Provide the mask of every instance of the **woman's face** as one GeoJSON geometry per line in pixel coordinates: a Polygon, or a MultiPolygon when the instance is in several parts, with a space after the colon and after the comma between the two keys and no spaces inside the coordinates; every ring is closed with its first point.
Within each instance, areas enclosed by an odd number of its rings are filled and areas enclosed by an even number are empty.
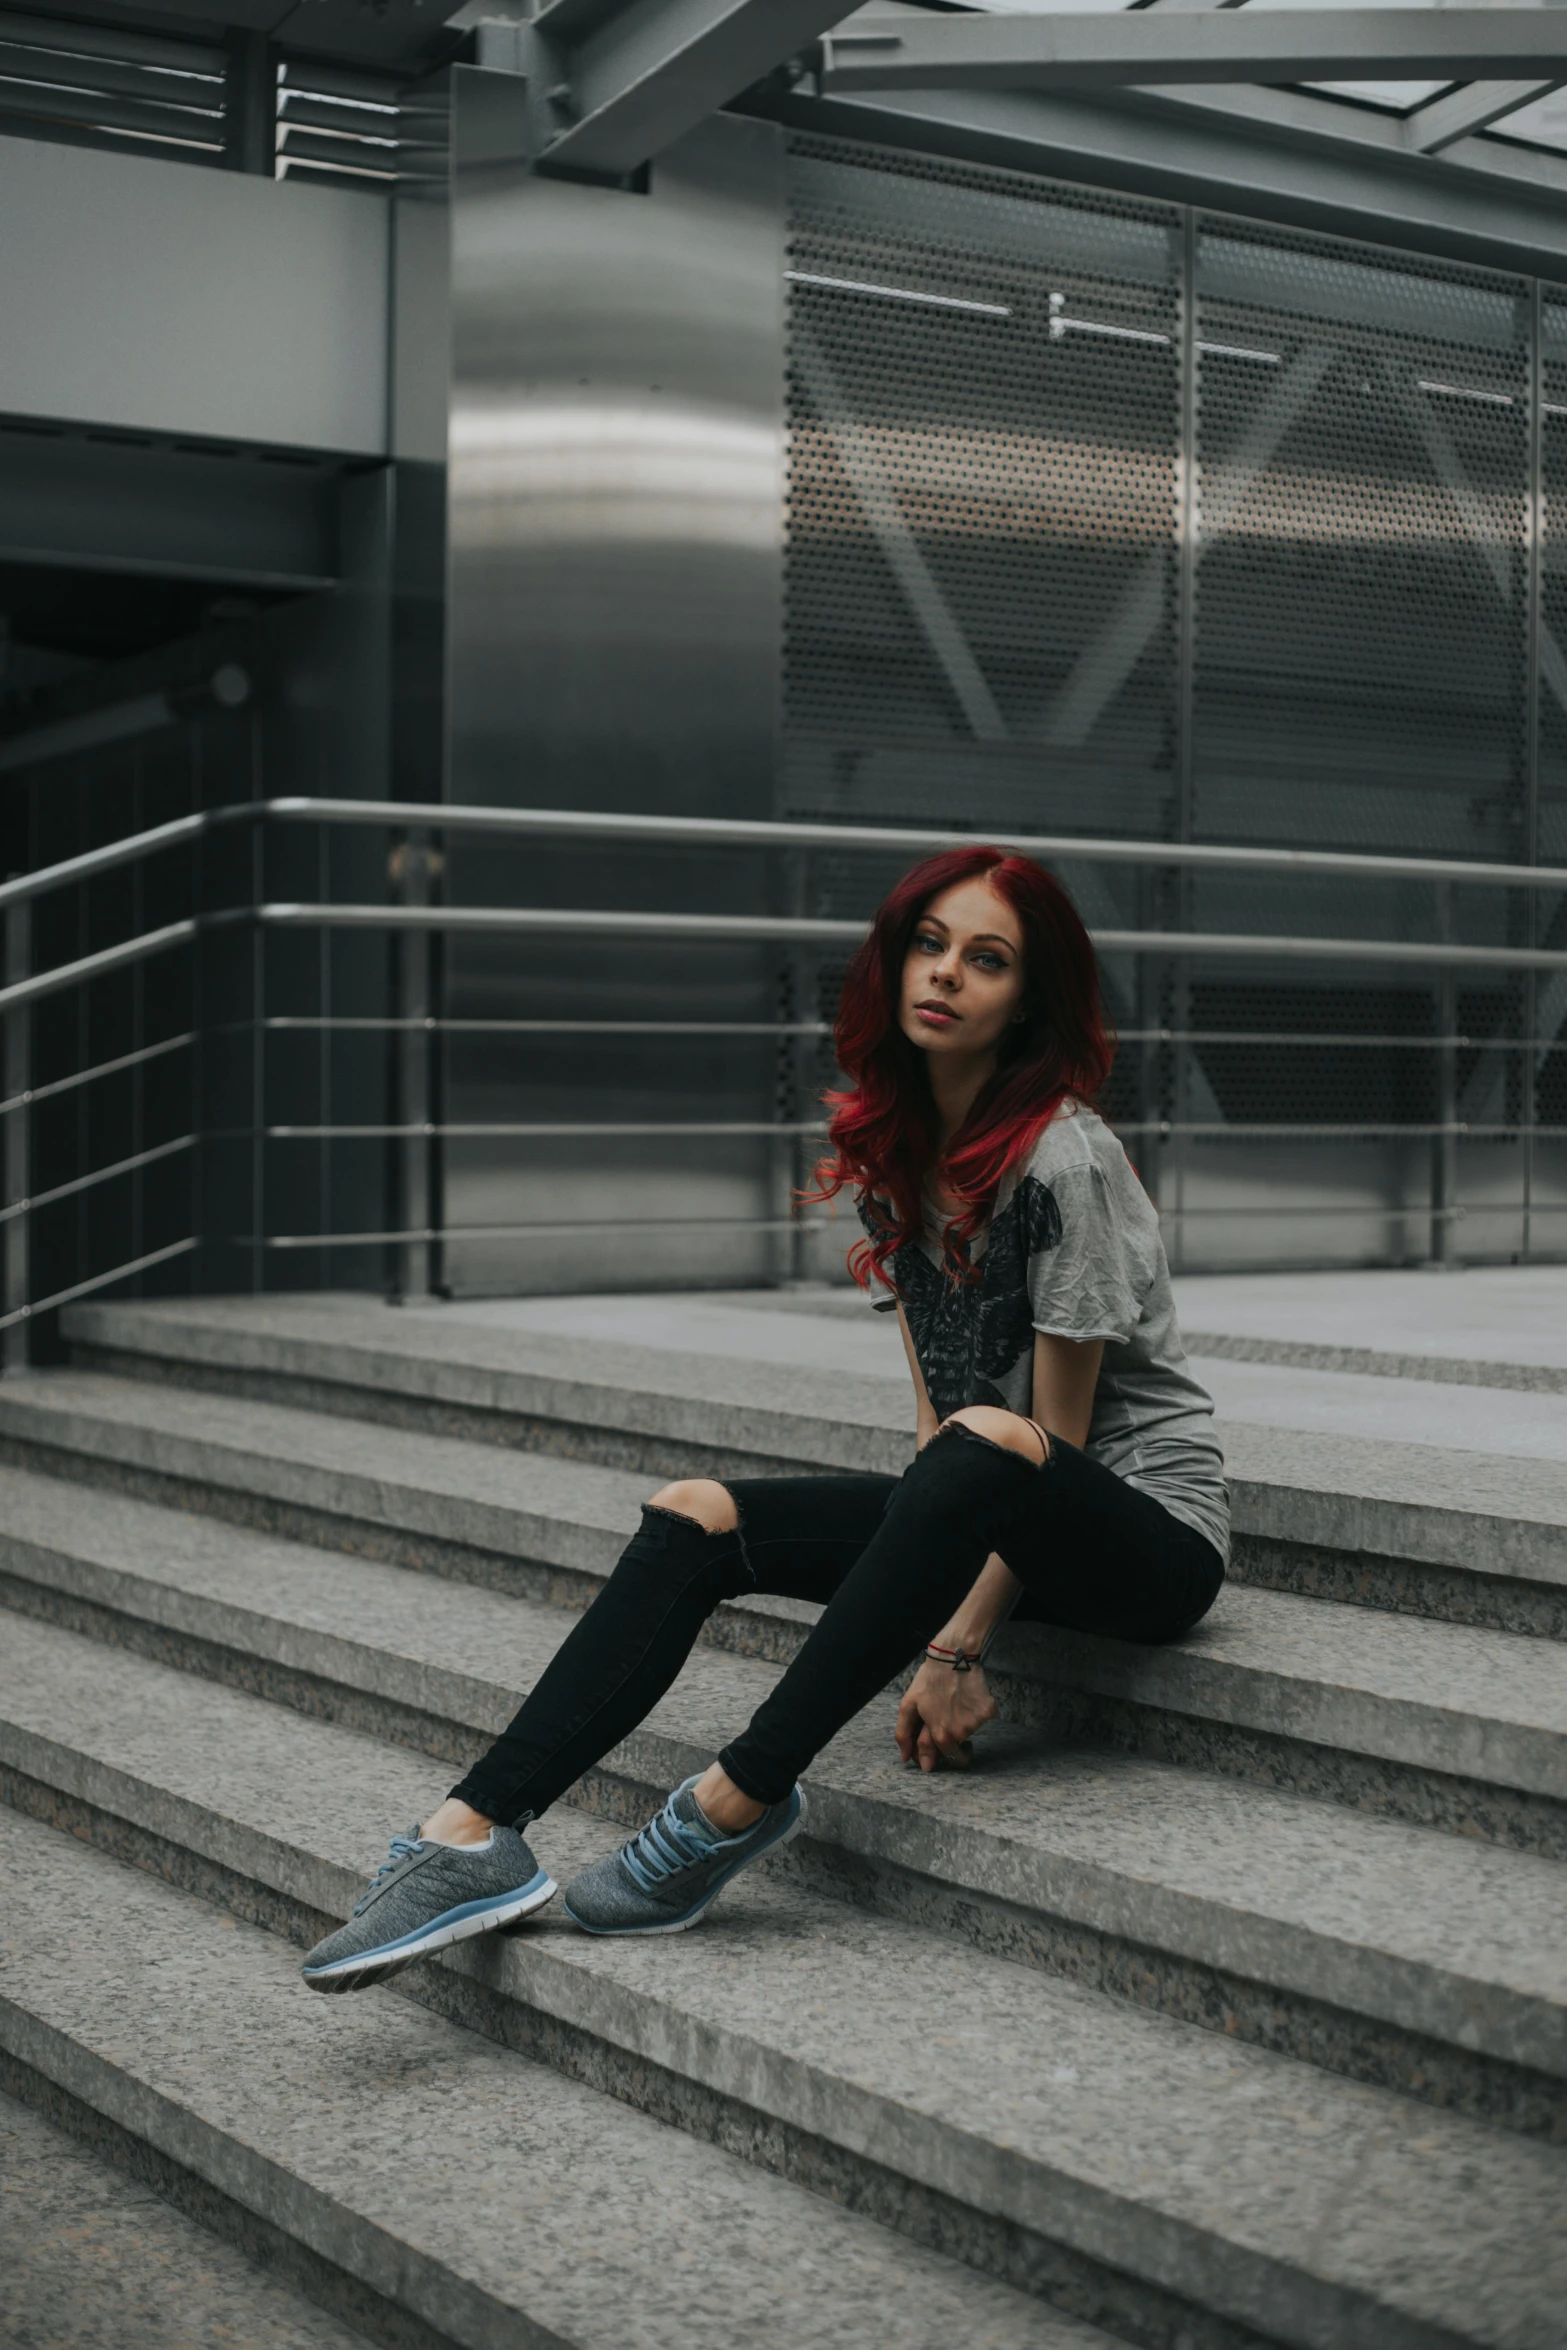
{"type": "Polygon", "coordinates": [[[958,883],[932,900],[918,920],[904,963],[898,1021],[903,1034],[929,1054],[974,1056],[994,1052],[1022,1007],[1025,982],[1022,927],[1012,908],[981,878],[958,883]]]}

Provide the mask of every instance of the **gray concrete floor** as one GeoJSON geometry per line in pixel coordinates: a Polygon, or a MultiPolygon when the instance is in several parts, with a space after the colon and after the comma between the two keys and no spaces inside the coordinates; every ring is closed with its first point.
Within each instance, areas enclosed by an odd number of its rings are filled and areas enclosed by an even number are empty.
{"type": "MultiPolygon", "coordinates": [[[[1203,1278],[1176,1284],[1183,1324],[1190,1332],[1313,1343],[1456,1360],[1567,1366],[1567,1268],[1523,1268],[1451,1273],[1405,1272],[1203,1278]]],[[[461,1302],[440,1309],[448,1319],[482,1326],[811,1368],[819,1365],[905,1384],[907,1377],[896,1322],[840,1291],[598,1296],[461,1302]]],[[[1510,1391],[1489,1386],[1221,1359],[1203,1354],[1199,1338],[1192,1347],[1194,1369],[1213,1394],[1221,1420],[1567,1463],[1567,1395],[1510,1391]]]]}

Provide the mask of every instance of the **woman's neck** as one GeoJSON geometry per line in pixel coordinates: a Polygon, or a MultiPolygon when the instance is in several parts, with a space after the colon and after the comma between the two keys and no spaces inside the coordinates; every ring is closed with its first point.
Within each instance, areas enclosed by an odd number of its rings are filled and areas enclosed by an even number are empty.
{"type": "Polygon", "coordinates": [[[966,1120],[976,1099],[994,1072],[998,1061],[993,1053],[973,1058],[942,1055],[926,1060],[938,1127],[938,1161],[944,1158],[953,1139],[966,1120]]]}

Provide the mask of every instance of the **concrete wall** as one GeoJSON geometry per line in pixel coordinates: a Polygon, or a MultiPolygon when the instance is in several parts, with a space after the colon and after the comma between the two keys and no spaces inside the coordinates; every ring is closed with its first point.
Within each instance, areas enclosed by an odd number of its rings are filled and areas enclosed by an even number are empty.
{"type": "Polygon", "coordinates": [[[378,194],[276,183],[248,175],[36,141],[0,138],[0,414],[369,455],[388,452],[390,204],[378,194]]]}

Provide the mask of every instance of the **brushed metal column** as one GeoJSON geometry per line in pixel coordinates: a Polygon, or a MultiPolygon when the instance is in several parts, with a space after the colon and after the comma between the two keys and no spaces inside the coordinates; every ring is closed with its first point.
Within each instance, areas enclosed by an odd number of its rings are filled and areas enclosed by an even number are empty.
{"type": "MultiPolygon", "coordinates": [[[[780,695],[784,462],[782,138],[774,126],[717,116],[656,161],[644,193],[530,177],[508,153],[506,76],[465,69],[454,75],[454,379],[450,439],[450,791],[456,800],[734,816],[771,816],[780,695]]],[[[646,1122],[762,1124],[774,1116],[773,1037],[700,1035],[702,1021],[767,1024],[776,1018],[774,957],[757,947],[489,940],[452,942],[446,1011],[457,1020],[594,1023],[562,1037],[523,1028],[452,1034],[444,1115],[452,1124],[646,1122]],[[635,1023],[688,1023],[684,1033],[656,1035],[635,1023]]],[[[718,1137],[459,1137],[447,1150],[448,1282],[460,1292],[768,1279],[776,1243],[744,1225],[769,1217],[771,1146],[766,1132],[718,1137]],[[495,1231],[525,1221],[552,1228],[538,1241],[495,1231]]],[[[454,840],[448,872],[450,902],[767,910],[768,872],[751,852],[519,847],[454,840]]]]}

